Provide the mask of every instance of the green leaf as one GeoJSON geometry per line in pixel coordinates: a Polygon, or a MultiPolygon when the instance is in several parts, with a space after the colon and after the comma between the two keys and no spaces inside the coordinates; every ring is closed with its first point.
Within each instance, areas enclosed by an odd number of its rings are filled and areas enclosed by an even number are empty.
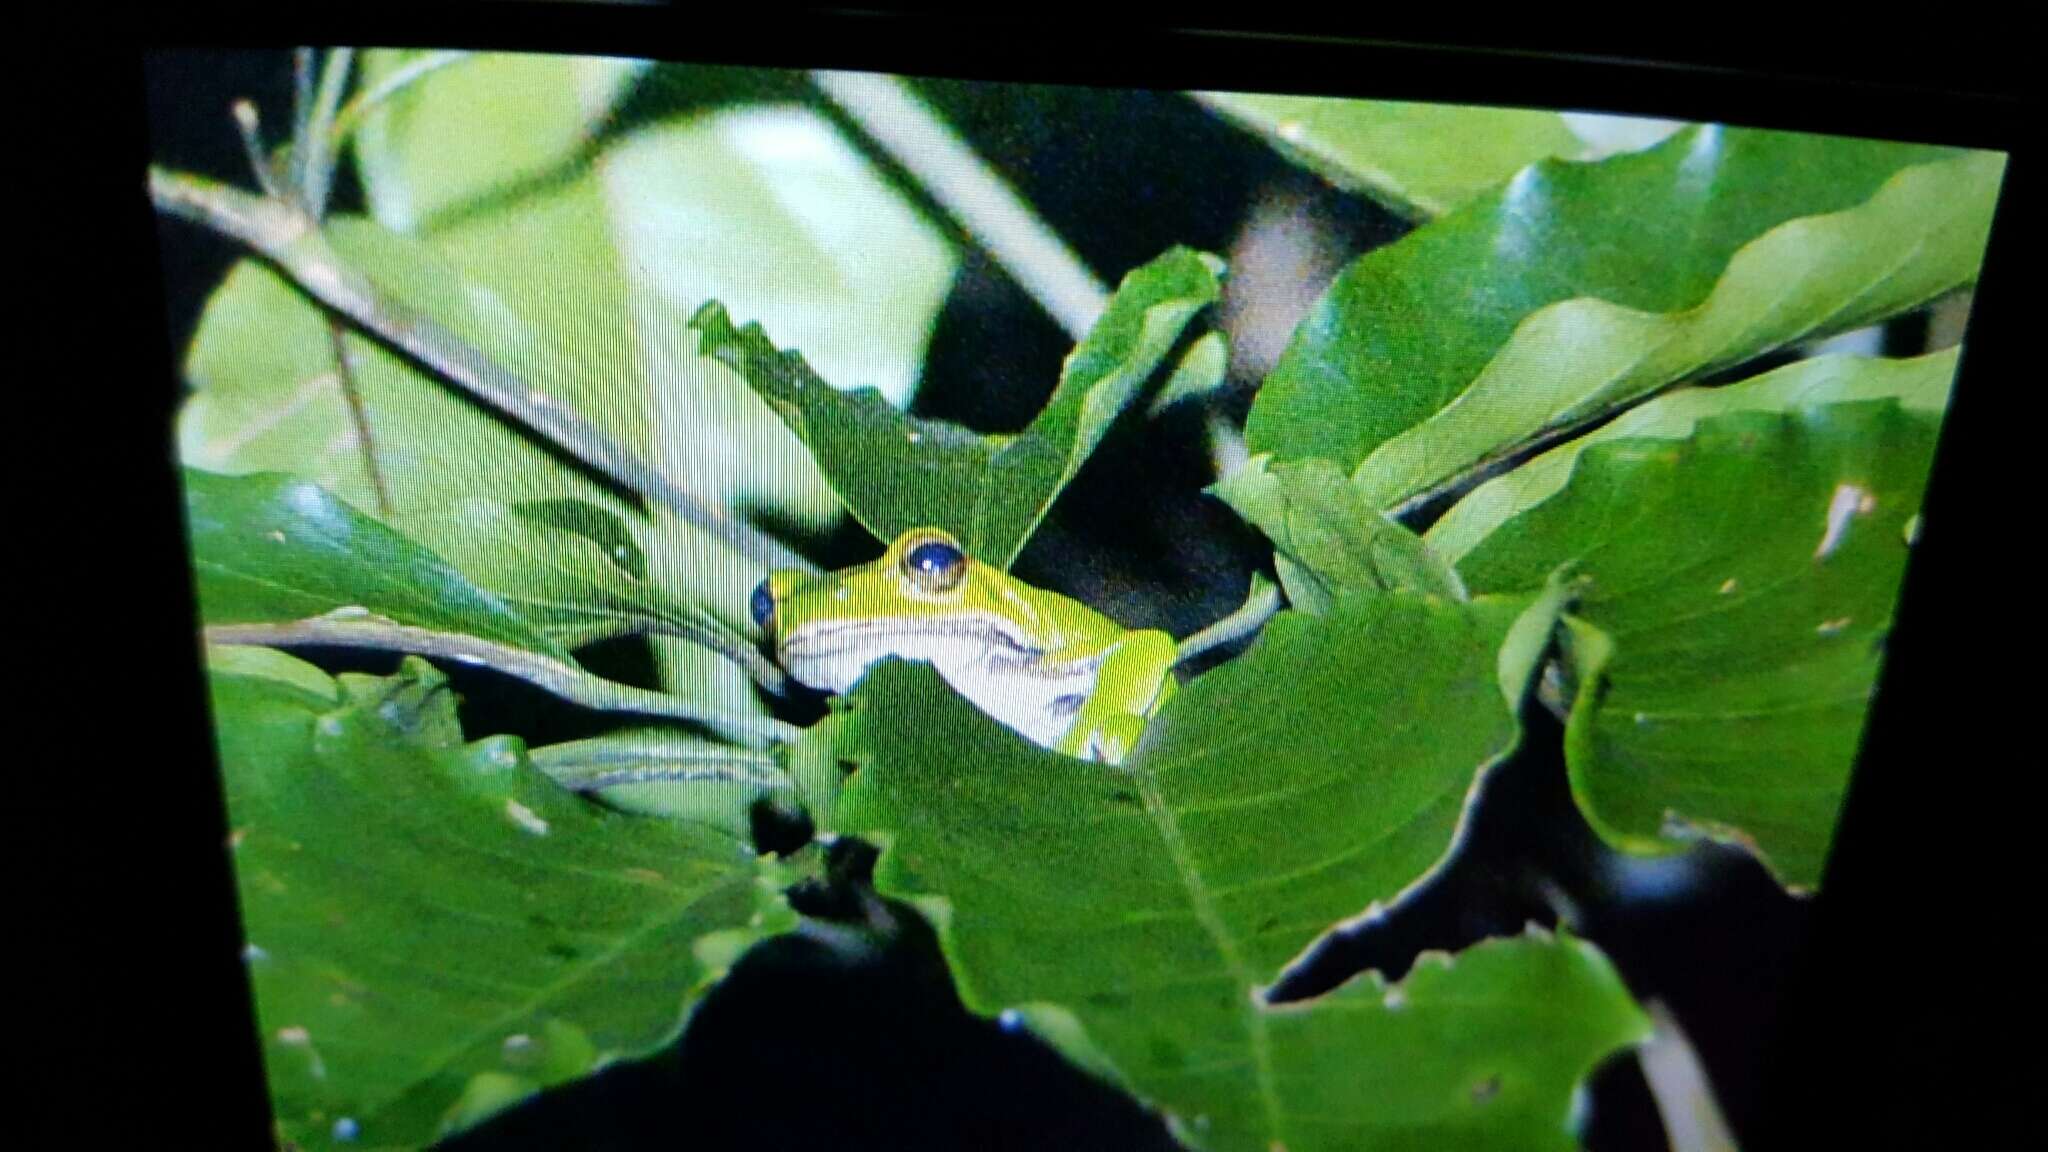
{"type": "MultiPolygon", "coordinates": [[[[180,452],[185,464],[219,473],[286,472],[318,484],[366,514],[380,511],[369,460],[352,418],[326,317],[277,274],[261,264],[243,262],[210,298],[186,360],[185,377],[194,391],[180,414],[180,452]]],[[[394,508],[402,513],[476,496],[513,500],[573,497],[631,515],[633,509],[507,421],[366,338],[351,333],[344,340],[352,380],[360,396],[377,467],[394,508]]],[[[467,282],[431,249],[361,221],[343,218],[329,221],[325,235],[339,254],[386,292],[426,313],[549,396],[588,415],[618,406],[592,405],[603,393],[588,391],[596,376],[573,350],[529,327],[492,292],[467,282]]]]}
{"type": "Polygon", "coordinates": [[[1459,569],[1474,591],[1505,592],[1541,583],[1563,565],[1578,590],[1566,639],[1579,690],[1567,726],[1567,760],[1574,792],[1590,821],[1622,848],[1654,852],[1703,836],[1740,843],[1758,854],[1784,883],[1801,889],[1817,885],[1866,715],[1938,429],[1938,415],[1879,400],[1817,404],[1785,411],[1731,409],[1711,417],[1702,408],[1682,438],[1604,438],[1578,452],[1565,487],[1493,531],[1460,561],[1459,569]]]}
{"type": "Polygon", "coordinates": [[[795,919],[777,895],[790,866],[758,860],[744,843],[713,830],[612,814],[558,788],[533,769],[515,737],[463,743],[445,678],[413,659],[394,677],[349,676],[309,691],[321,674],[305,665],[287,677],[253,670],[243,655],[212,667],[212,691],[244,923],[268,1077],[282,1138],[305,1148],[416,1147],[544,1087],[583,1075],[602,1063],[647,1052],[675,1036],[696,996],[721,973],[738,945],[790,927],[795,919]]]}
{"type": "Polygon", "coordinates": [[[1031,425],[1017,435],[982,436],[947,423],[906,416],[873,389],[837,391],[812,370],[802,355],[777,349],[757,322],[736,329],[722,305],[710,303],[691,321],[701,334],[701,352],[733,367],[806,445],[854,517],[879,538],[889,541],[911,527],[935,526],[952,532],[977,559],[1007,569],[1057,496],[1168,354],[1193,315],[1217,298],[1221,265],[1215,257],[1178,247],[1128,275],[1089,335],[1067,357],[1058,387],[1031,425]]]}
{"type": "Polygon", "coordinates": [[[1195,94],[1198,100],[1341,188],[1369,195],[1408,216],[1437,216],[1508,177],[1527,164],[1553,156],[1576,157],[1588,148],[1560,114],[1545,111],[1285,95],[1210,92],[1195,94]]]}
{"type": "MultiPolygon", "coordinates": [[[[907,396],[955,262],[949,245],[824,119],[795,107],[702,107],[616,132],[616,107],[641,64],[482,54],[427,76],[370,115],[355,139],[357,167],[378,222],[331,219],[327,237],[352,265],[652,462],[710,504],[799,525],[822,525],[838,505],[802,448],[729,370],[696,356],[686,317],[713,294],[805,336],[823,363],[907,396]]],[[[761,572],[723,547],[663,515],[649,516],[559,461],[542,443],[362,338],[347,341],[381,469],[400,515],[467,501],[583,500],[623,518],[651,563],[651,582],[715,613],[737,613],[761,572]]],[[[379,507],[337,378],[325,319],[267,268],[244,263],[212,298],[187,363],[195,394],[180,419],[186,461],[218,472],[293,471],[373,514],[379,507]]],[[[750,682],[724,660],[687,645],[660,644],[667,687],[730,712],[760,709],[750,682]]],[[[662,69],[673,83],[717,88],[720,70],[662,69]]],[[[403,64],[408,54],[371,52],[365,58],[366,83],[403,64]]],[[[434,550],[459,551],[460,539],[422,538],[434,550]]]]}
{"type": "Polygon", "coordinates": [[[620,731],[592,738],[535,748],[531,754],[533,765],[563,787],[600,797],[607,805],[629,812],[710,823],[742,838],[750,834],[749,811],[754,802],[768,797],[795,800],[795,785],[772,755],[698,738],[669,729],[648,728],[620,731]]]}
{"type": "Polygon", "coordinates": [[[1383,508],[1465,471],[1544,428],[1575,424],[1659,387],[1800,339],[1868,322],[1970,281],[1977,272],[2000,164],[1997,158],[1924,146],[1712,127],[1688,130],[1653,149],[1586,165],[1548,160],[1525,170],[1508,186],[1353,262],[1317,304],[1259,393],[1246,426],[1250,449],[1285,459],[1324,457],[1349,470],[1383,508]]]}
{"type": "Polygon", "coordinates": [[[1282,582],[1291,604],[1317,614],[1324,614],[1335,597],[1347,591],[1408,589],[1462,600],[1466,591],[1455,573],[1414,532],[1384,516],[1331,462],[1320,460],[1275,464],[1264,456],[1255,457],[1209,489],[1274,542],[1282,582]]]}
{"type": "Polygon", "coordinates": [[[573,330],[602,358],[606,379],[632,382],[633,414],[648,424],[648,452],[687,489],[725,506],[769,511],[810,527],[823,527],[839,506],[794,437],[746,397],[746,387],[729,369],[695,356],[686,318],[712,296],[780,331],[805,332],[807,353],[829,376],[875,384],[895,403],[907,402],[957,260],[947,241],[820,114],[790,102],[705,108],[700,100],[727,101],[733,70],[566,58],[485,55],[436,75],[398,102],[362,152],[371,185],[408,204],[428,199],[434,210],[379,213],[391,227],[418,229],[479,282],[516,284],[546,266],[551,290],[523,293],[538,322],[573,330]],[[629,125],[606,117],[629,78],[658,95],[629,125]]]}
{"type": "Polygon", "coordinates": [[[1523,598],[1460,602],[1396,592],[1339,599],[1324,618],[1281,613],[1247,654],[1192,681],[1167,704],[1120,769],[1064,758],[1026,743],[953,694],[927,666],[888,662],[874,669],[850,698],[854,725],[843,751],[859,766],[838,798],[833,826],[886,843],[875,874],[879,890],[917,902],[933,918],[965,1001],[984,1014],[1017,1007],[1027,1020],[1064,1022],[1042,1033],[1086,1067],[1105,1069],[1173,1117],[1184,1136],[1204,1147],[1309,1150],[1386,1142],[1429,1147],[1469,1147],[1513,1133],[1542,1147],[1571,1147],[1565,1124],[1571,1086],[1604,1054],[1640,1033],[1640,1019],[1614,974],[1588,947],[1522,942],[1477,950],[1450,971],[1411,976],[1404,1006],[1367,978],[1319,1001],[1271,1006],[1258,995],[1325,933],[1375,903],[1398,899],[1448,854],[1476,775],[1514,746],[1518,700],[1535,659],[1510,637],[1531,614],[1541,632],[1555,621],[1554,601],[1523,598]]]}
{"type": "Polygon", "coordinates": [[[1228,339],[1221,330],[1206,333],[1195,340],[1147,407],[1147,415],[1156,416],[1181,401],[1208,396],[1226,385],[1229,350],[1228,339]]]}
{"type": "Polygon", "coordinates": [[[1650,438],[1681,440],[1691,436],[1700,419],[1737,411],[1784,412],[1830,403],[1895,398],[1907,409],[1937,416],[1946,408],[1960,352],[1953,348],[1921,357],[1895,360],[1836,355],[1810,358],[1724,387],[1679,389],[1630,410],[1598,429],[1543,453],[1468,493],[1431,526],[1424,539],[1443,560],[1456,566],[1491,533],[1515,517],[1551,498],[1565,486],[1581,452],[1592,445],[1619,439],[1650,438]]]}
{"type": "Polygon", "coordinates": [[[747,638],[699,606],[683,601],[648,581],[648,560],[624,520],[596,505],[571,500],[533,501],[511,506],[492,500],[474,498],[429,513],[399,518],[400,526],[444,541],[443,555],[564,647],[573,648],[616,636],[658,632],[688,637],[716,635],[741,648],[751,645],[747,638]]]}
{"type": "Polygon", "coordinates": [[[371,616],[432,631],[469,635],[563,660],[566,652],[495,597],[474,585],[453,567],[399,533],[354,510],[311,482],[273,473],[225,477],[187,468],[184,473],[188,522],[203,620],[209,625],[292,621],[324,616],[371,616]]]}

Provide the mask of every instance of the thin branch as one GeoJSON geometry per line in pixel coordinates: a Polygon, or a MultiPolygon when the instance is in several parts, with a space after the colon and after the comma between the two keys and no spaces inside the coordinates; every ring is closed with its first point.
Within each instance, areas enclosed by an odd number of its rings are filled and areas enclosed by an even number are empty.
{"type": "Polygon", "coordinates": [[[231,109],[253,176],[260,187],[270,199],[282,199],[283,191],[276,172],[273,168],[262,136],[259,113],[252,101],[236,100],[231,109]]]}
{"type": "Polygon", "coordinates": [[[729,714],[706,709],[676,696],[605,680],[561,660],[471,636],[382,621],[323,617],[289,622],[209,625],[203,631],[208,643],[281,647],[332,646],[409,653],[484,667],[524,681],[565,700],[598,711],[654,716],[696,723],[728,739],[753,747],[796,739],[802,730],[772,718],[729,714]]]}
{"type": "Polygon", "coordinates": [[[922,186],[1076,342],[1082,340],[1107,306],[1110,292],[1027,203],[932,110],[900,78],[875,74],[818,70],[810,78],[878,146],[917,179],[922,186]]]}
{"type": "Polygon", "coordinates": [[[475,398],[540,434],[592,469],[716,538],[759,565],[816,572],[816,567],[776,540],[706,504],[549,395],[534,388],[433,319],[385,295],[335,253],[310,217],[281,200],[260,198],[204,178],[151,167],[148,186],[157,211],[194,222],[244,244],[275,265],[303,291],[475,398]]]}
{"type": "Polygon", "coordinates": [[[1736,1152],[1737,1145],[1719,1107],[1697,1052],[1663,1002],[1653,999],[1644,1004],[1653,1025],[1650,1039],[1638,1050],[1639,1061],[1665,1129],[1671,1152],[1736,1152]]]}
{"type": "Polygon", "coordinates": [[[470,58],[473,53],[466,51],[438,51],[421,55],[394,70],[372,86],[358,92],[335,116],[329,134],[329,146],[336,155],[363,118],[392,97],[431,73],[449,65],[470,58]]]}
{"type": "Polygon", "coordinates": [[[1278,587],[1261,577],[1255,577],[1246,602],[1230,614],[1183,640],[1178,645],[1176,663],[1184,663],[1212,649],[1232,643],[1256,632],[1281,608],[1281,597],[1278,587]]]}
{"type": "Polygon", "coordinates": [[[339,154],[329,147],[330,130],[345,91],[354,56],[354,49],[338,48],[329,52],[321,74],[319,89],[303,133],[307,154],[303,162],[301,191],[307,208],[316,220],[324,218],[331,192],[335,157],[339,154]]]}
{"type": "Polygon", "coordinates": [[[293,173],[291,183],[296,187],[304,188],[304,162],[308,152],[305,135],[313,106],[317,57],[316,50],[309,46],[302,46],[293,50],[293,81],[292,137],[290,147],[290,156],[293,173]]]}
{"type": "Polygon", "coordinates": [[[377,457],[367,412],[356,381],[346,345],[346,327],[338,317],[329,314],[326,319],[339,387],[348,409],[369,477],[379,515],[387,518],[394,509],[377,457]]]}

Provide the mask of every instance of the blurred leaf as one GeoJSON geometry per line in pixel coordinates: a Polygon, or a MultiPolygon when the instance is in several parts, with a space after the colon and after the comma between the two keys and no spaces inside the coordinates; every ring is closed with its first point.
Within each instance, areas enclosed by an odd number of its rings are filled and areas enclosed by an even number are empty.
{"type": "MultiPolygon", "coordinates": [[[[255,262],[240,263],[210,299],[186,360],[186,378],[194,391],[180,414],[180,456],[189,465],[217,472],[284,471],[318,484],[365,513],[378,513],[367,455],[350,418],[326,317],[275,272],[255,262]]],[[[632,516],[632,507],[531,437],[449,386],[427,377],[374,341],[352,334],[345,338],[352,376],[363,402],[378,468],[400,513],[480,495],[508,500],[574,497],[632,516]]],[[[574,350],[524,323],[494,293],[467,282],[441,258],[420,244],[357,219],[330,219],[325,232],[336,251],[385,291],[438,321],[545,394],[591,416],[595,373],[574,350]]]]}
{"type": "Polygon", "coordinates": [[[676,598],[647,580],[648,562],[625,521],[599,506],[570,500],[532,501],[513,506],[473,497],[448,508],[398,519],[401,526],[444,541],[444,555],[484,587],[498,594],[506,604],[566,648],[574,648],[612,637],[658,631],[686,636],[719,636],[743,648],[752,642],[702,608],[676,598]]]}
{"type": "Polygon", "coordinates": [[[1315,307],[1259,394],[1246,425],[1250,449],[1285,459],[1323,457],[1350,471],[1384,508],[1551,425],[1568,425],[1685,376],[1746,359],[1784,343],[1863,324],[1974,278],[1999,166],[1996,159],[1932,147],[1711,127],[1685,131],[1653,149],[1586,165],[1548,160],[1525,170],[1510,184],[1352,263],[1315,307]],[[1442,424],[1402,437],[1437,416],[1442,424]]]}
{"type": "Polygon", "coordinates": [[[770,754],[698,738],[670,729],[650,728],[613,732],[602,736],[535,748],[531,754],[533,765],[564,788],[594,794],[609,806],[625,811],[714,824],[741,838],[750,835],[749,810],[757,800],[781,796],[794,800],[794,785],[770,754]]]}
{"type": "Polygon", "coordinates": [[[1185,1139],[1217,1149],[1358,1147],[1376,1138],[1411,1146],[1468,1147],[1491,1141],[1573,1148],[1565,1123],[1573,1087],[1603,1055],[1640,1034],[1642,1022],[1612,970],[1587,946],[1524,942],[1478,948],[1445,973],[1420,970],[1393,996],[1368,977],[1320,1000],[1271,1007],[1257,995],[1323,935],[1376,902],[1395,900],[1429,874],[1450,849],[1475,777],[1516,743],[1515,707],[1538,652],[1511,640],[1530,623],[1546,634],[1556,618],[1552,601],[1521,598],[1460,602],[1395,592],[1338,599],[1325,618],[1283,612],[1247,654],[1192,681],[1167,704],[1120,769],[1082,762],[1031,746],[954,695],[928,666],[885,662],[851,696],[853,726],[842,750],[857,766],[837,802],[833,827],[887,844],[874,874],[880,891],[914,901],[932,917],[966,1003],[983,1014],[1017,1006],[1029,1021],[1064,1020],[1042,1034],[1086,1067],[1109,1067],[1140,1096],[1170,1113],[1185,1139]]]}
{"type": "Polygon", "coordinates": [[[1523,166],[1550,157],[1577,157],[1588,147],[1558,113],[1532,110],[1268,94],[1196,92],[1196,99],[1346,190],[1364,193],[1410,217],[1439,215],[1510,176],[1523,166]]]}
{"type": "MultiPolygon", "coordinates": [[[[639,66],[631,62],[482,54],[431,74],[370,115],[356,139],[357,167],[382,228],[342,218],[328,222],[333,246],[384,290],[422,309],[497,361],[714,502],[799,526],[821,524],[838,506],[800,446],[728,370],[697,357],[685,319],[711,294],[803,333],[835,366],[907,395],[952,269],[953,255],[935,231],[818,118],[795,108],[696,109],[688,119],[642,122],[628,137],[612,133],[617,103],[639,66]]],[[[650,582],[717,615],[737,615],[761,573],[753,565],[664,515],[653,519],[553,456],[548,448],[365,340],[348,338],[380,465],[401,515],[482,498],[506,504],[573,498],[621,517],[650,561],[650,582]]],[[[196,392],[181,419],[186,462],[221,471],[287,470],[325,486],[363,511],[377,511],[366,462],[338,384],[325,319],[269,270],[245,263],[212,298],[187,367],[196,392]]],[[[728,711],[759,710],[751,683],[726,661],[683,645],[663,645],[667,687],[728,711]]],[[[408,54],[371,52],[364,62],[368,83],[402,63],[408,54]]],[[[459,550],[461,540],[422,539],[430,548],[459,550]]],[[[716,72],[666,69],[678,78],[716,72]]]]}
{"type": "Polygon", "coordinates": [[[272,473],[233,477],[184,470],[188,525],[203,620],[208,624],[284,622],[338,614],[372,616],[433,631],[468,635],[565,660],[567,651],[441,559],[390,528],[354,510],[310,482],[272,473]]]}
{"type": "MultiPolygon", "coordinates": [[[[1459,569],[1474,591],[1502,593],[1538,585],[1563,565],[1578,589],[1565,637],[1579,689],[1567,727],[1567,759],[1574,792],[1592,824],[1624,849],[1654,852],[1704,835],[1747,846],[1787,885],[1811,889],[1818,881],[1868,708],[1933,450],[1939,415],[1890,400],[1815,402],[1774,412],[1754,395],[1724,400],[1717,416],[1708,393],[1656,437],[1606,436],[1578,451],[1565,486],[1494,530],[1460,559],[1459,569]]],[[[1865,387],[1852,362],[1830,366],[1851,395],[1865,387]]],[[[1779,381],[1776,395],[1796,404],[1799,390],[1779,381]]],[[[1920,362],[1923,374],[1946,372],[1932,357],[1920,362]]]]}
{"type": "Polygon", "coordinates": [[[1331,462],[1320,460],[1276,464],[1263,456],[1253,458],[1209,489],[1273,541],[1282,581],[1291,604],[1317,614],[1325,613],[1336,596],[1346,591],[1408,589],[1462,600],[1466,592],[1455,572],[1409,529],[1385,517],[1331,462]]]}
{"type": "Polygon", "coordinates": [[[1057,389],[1029,427],[1015,435],[979,435],[954,425],[904,415],[873,389],[837,392],[814,372],[800,353],[776,349],[758,323],[735,329],[723,306],[710,303],[691,321],[702,335],[701,352],[733,366],[806,444],[856,519],[884,541],[914,526],[936,526],[953,533],[976,558],[1006,569],[1062,489],[1168,354],[1193,316],[1217,297],[1221,264],[1212,256],[1177,247],[1126,276],[1101,319],[1066,360],[1057,389]]]}
{"type": "Polygon", "coordinates": [[[394,677],[346,676],[319,692],[300,686],[322,675],[308,666],[289,676],[250,674],[250,665],[214,664],[212,689],[244,924],[268,1076],[281,1136],[303,1148],[416,1147],[544,1087],[586,1074],[602,1063],[648,1052],[676,1035],[695,997],[721,974],[736,945],[787,929],[795,920],[778,896],[791,867],[757,859],[743,842],[709,829],[615,815],[561,790],[532,768],[518,739],[502,736],[463,745],[447,681],[423,662],[409,659],[394,677]]]}

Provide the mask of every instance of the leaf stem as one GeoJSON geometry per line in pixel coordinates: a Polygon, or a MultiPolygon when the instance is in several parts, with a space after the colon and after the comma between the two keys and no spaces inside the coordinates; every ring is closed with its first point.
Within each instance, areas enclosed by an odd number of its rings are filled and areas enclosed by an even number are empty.
{"type": "Polygon", "coordinates": [[[714,509],[553,398],[531,386],[433,319],[387,296],[340,258],[308,215],[282,199],[257,197],[217,182],[151,166],[148,187],[157,211],[199,224],[243,244],[273,264],[306,293],[476,399],[537,432],[592,469],[723,542],[758,565],[816,572],[816,567],[775,539],[714,509]]]}
{"type": "Polygon", "coordinates": [[[426,76],[447,66],[470,58],[473,54],[462,49],[426,53],[412,59],[371,86],[358,92],[334,117],[329,133],[329,147],[337,154],[349,136],[365,116],[389,99],[426,76]]]}
{"type": "Polygon", "coordinates": [[[1233,612],[1180,642],[1178,646],[1176,663],[1184,663],[1214,648],[1232,643],[1259,630],[1281,607],[1280,589],[1264,577],[1255,575],[1245,603],[1233,612]]]}
{"type": "Polygon", "coordinates": [[[1638,1049],[1638,1058],[1664,1127],[1671,1152],[1736,1152],[1737,1145],[1716,1101],[1696,1051],[1667,1007],[1660,1000],[1650,999],[1644,1006],[1652,1022],[1651,1037],[1638,1049]]]}
{"type": "Polygon", "coordinates": [[[261,133],[260,116],[254,103],[245,99],[236,101],[232,106],[231,111],[255,180],[266,196],[272,199],[282,199],[283,194],[277,174],[271,164],[261,133]]]}
{"type": "Polygon", "coordinates": [[[377,458],[367,411],[356,382],[346,343],[346,327],[337,316],[329,314],[326,319],[339,387],[345,401],[370,480],[379,516],[389,517],[394,507],[377,458]]]}
{"type": "Polygon", "coordinates": [[[619,749],[609,736],[533,748],[530,753],[532,764],[564,787],[577,792],[592,792],[629,784],[718,782],[739,783],[774,791],[793,790],[795,786],[770,754],[726,746],[687,746],[663,750],[657,755],[635,748],[619,749]]]}
{"type": "Polygon", "coordinates": [[[307,208],[316,220],[324,218],[330,197],[336,150],[330,147],[330,130],[345,91],[354,56],[354,49],[338,48],[329,52],[321,73],[319,89],[310,111],[309,119],[301,135],[306,151],[301,172],[303,182],[300,190],[307,208]]]}
{"type": "Polygon", "coordinates": [[[408,653],[489,668],[533,685],[570,702],[598,711],[647,715],[692,722],[750,748],[794,740],[802,730],[774,718],[736,715],[706,709],[676,696],[606,680],[560,660],[480,638],[373,619],[338,619],[319,617],[299,621],[209,625],[204,630],[205,641],[216,644],[283,647],[332,646],[408,653]]]}
{"type": "Polygon", "coordinates": [[[1109,290],[991,166],[972,150],[901,78],[867,73],[815,70],[809,75],[818,88],[880,148],[915,177],[932,198],[956,220],[1077,343],[1086,336],[1109,302],[1109,290]]]}
{"type": "Polygon", "coordinates": [[[646,633],[674,638],[703,647],[720,655],[741,668],[760,688],[779,698],[788,695],[788,677],[786,672],[765,657],[743,638],[722,627],[686,623],[670,619],[646,622],[646,633]]]}

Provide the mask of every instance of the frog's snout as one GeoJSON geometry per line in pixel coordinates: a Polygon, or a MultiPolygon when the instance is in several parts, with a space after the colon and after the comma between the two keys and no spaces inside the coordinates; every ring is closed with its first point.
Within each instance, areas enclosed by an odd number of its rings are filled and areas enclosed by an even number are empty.
{"type": "Polygon", "coordinates": [[[750,598],[750,613],[756,624],[765,632],[772,633],[775,607],[775,597],[769,580],[765,579],[753,591],[750,598]]]}

